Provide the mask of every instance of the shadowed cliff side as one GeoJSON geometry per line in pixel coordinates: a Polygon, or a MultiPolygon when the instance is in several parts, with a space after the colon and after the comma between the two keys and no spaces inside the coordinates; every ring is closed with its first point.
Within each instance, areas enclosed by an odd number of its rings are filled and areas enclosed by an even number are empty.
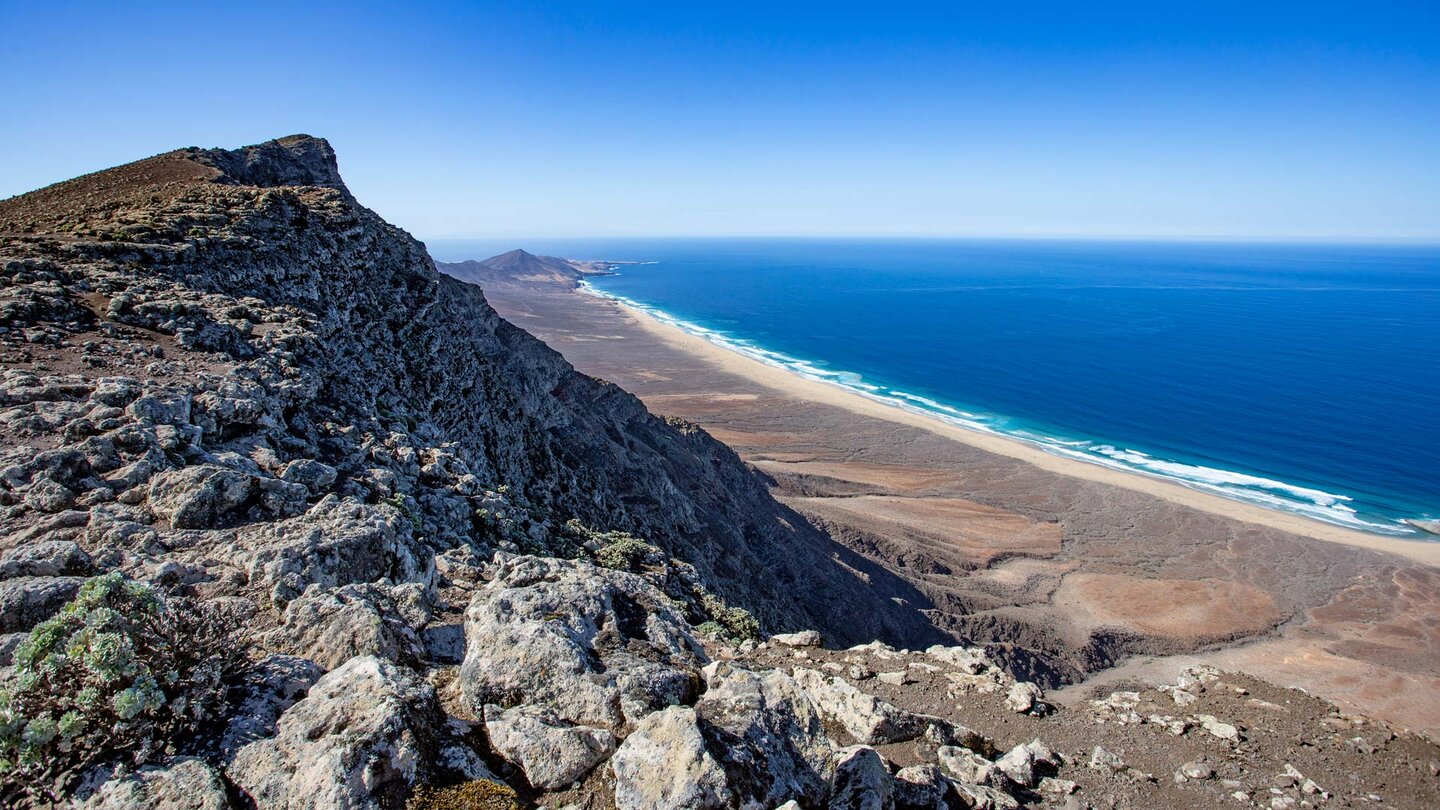
{"type": "MultiPolygon", "coordinates": [[[[763,478],[693,424],[659,419],[617,387],[576,373],[558,354],[496,315],[478,288],[438,275],[420,243],[354,201],[342,182],[329,144],[318,138],[295,136],[237,150],[179,150],[0,202],[0,254],[6,262],[6,366],[12,370],[76,372],[90,385],[97,377],[133,373],[208,415],[199,433],[152,464],[154,474],[203,462],[267,480],[296,460],[312,458],[335,470],[333,481],[306,494],[311,503],[330,494],[368,504],[398,503],[414,520],[420,557],[463,544],[486,548],[545,548],[558,527],[573,518],[590,529],[632,532],[695,566],[704,582],[731,603],[748,607],[771,629],[819,627],[838,643],[879,638],[914,645],[938,636],[916,608],[926,606],[915,590],[839,546],[768,494],[763,478]],[[509,508],[476,509],[475,497],[446,487],[437,456],[466,471],[468,487],[503,492],[509,508]],[[133,359],[141,345],[159,347],[165,359],[133,359]],[[115,352],[98,348],[126,328],[115,352]]],[[[212,529],[282,521],[291,515],[249,498],[188,529],[212,529]]],[[[103,476],[74,475],[60,482],[78,502],[92,501],[103,476]]],[[[46,513],[16,505],[0,521],[11,534],[33,526],[46,513]]],[[[140,479],[112,495],[146,508],[140,479]]],[[[8,453],[37,438],[12,425],[8,453]]]]}

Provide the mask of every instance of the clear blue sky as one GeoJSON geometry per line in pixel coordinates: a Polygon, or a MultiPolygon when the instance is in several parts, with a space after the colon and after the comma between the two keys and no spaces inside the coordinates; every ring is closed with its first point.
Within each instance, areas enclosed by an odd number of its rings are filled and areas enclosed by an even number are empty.
{"type": "Polygon", "coordinates": [[[422,238],[631,235],[830,234],[1203,236],[1440,239],[1440,2],[960,3],[544,3],[78,3],[0,1],[0,197],[182,145],[235,146],[301,131],[329,138],[340,154],[342,172],[361,200],[422,238]]]}

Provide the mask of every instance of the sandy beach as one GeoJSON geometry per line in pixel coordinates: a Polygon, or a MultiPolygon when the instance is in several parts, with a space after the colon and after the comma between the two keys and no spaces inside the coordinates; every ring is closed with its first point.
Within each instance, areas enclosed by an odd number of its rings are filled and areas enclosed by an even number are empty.
{"type": "Polygon", "coordinates": [[[620,303],[575,289],[572,279],[490,280],[485,293],[502,315],[548,342],[582,371],[614,382],[640,397],[653,412],[695,421],[772,479],[774,494],[840,543],[908,581],[929,600],[916,606],[944,633],[1036,653],[1022,657],[1036,679],[1058,686],[1063,700],[1083,698],[1094,684],[1170,676],[1187,662],[1206,661],[1311,690],[1348,707],[1415,728],[1440,731],[1440,631],[1431,620],[1440,610],[1440,544],[1372,535],[1233,500],[1156,478],[1053,455],[1017,440],[967,429],[737,354],[620,303]]]}
{"type": "Polygon", "coordinates": [[[1140,492],[1180,505],[1237,520],[1266,526],[1306,537],[1400,555],[1427,564],[1440,565],[1440,542],[1404,539],[1357,531],[1298,515],[1238,501],[1137,472],[1124,471],[1050,453],[1016,439],[962,427],[937,418],[869,398],[839,386],[805,377],[730,350],[657,319],[641,309],[595,294],[606,303],[622,308],[639,327],[663,342],[728,372],[752,380],[787,396],[819,402],[870,417],[911,425],[988,452],[1015,459],[1052,472],[1140,492]]]}

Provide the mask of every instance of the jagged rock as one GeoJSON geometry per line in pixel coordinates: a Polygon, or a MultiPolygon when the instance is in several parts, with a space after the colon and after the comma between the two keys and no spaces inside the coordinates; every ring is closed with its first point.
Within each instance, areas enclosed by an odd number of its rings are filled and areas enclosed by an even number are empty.
{"type": "Polygon", "coordinates": [[[393,508],[371,505],[329,494],[300,516],[247,528],[241,531],[235,561],[246,568],[250,580],[269,589],[271,599],[282,608],[312,584],[329,587],[368,582],[384,576],[394,582],[427,581],[426,566],[420,562],[409,527],[393,508]]]}
{"type": "Polygon", "coordinates": [[[1212,778],[1215,773],[1213,768],[1206,764],[1201,762],[1190,762],[1181,766],[1177,771],[1177,775],[1182,778],[1188,780],[1203,780],[1212,778]]]}
{"type": "Polygon", "coordinates": [[[960,798],[961,806],[978,810],[1017,810],[1020,806],[1019,802],[1008,794],[998,789],[986,786],[971,784],[961,781],[957,781],[950,783],[960,798]]]}
{"type": "Polygon", "coordinates": [[[1095,746],[1087,766],[1092,770],[1113,773],[1119,773],[1127,770],[1128,766],[1121,757],[1099,746],[1095,746]]]}
{"type": "Polygon", "coordinates": [[[864,680],[875,677],[876,674],[873,669],[860,664],[850,664],[845,671],[847,676],[853,680],[864,680]]]}
{"type": "Polygon", "coordinates": [[[982,649],[971,647],[934,645],[925,650],[927,656],[957,668],[966,673],[976,675],[983,673],[995,667],[994,663],[982,649]]]}
{"type": "Polygon", "coordinates": [[[828,676],[814,670],[798,668],[794,672],[795,678],[825,718],[840,725],[861,745],[873,745],[900,742],[912,739],[924,732],[926,724],[923,719],[853,687],[840,678],[828,676]]]}
{"type": "Polygon", "coordinates": [[[191,398],[188,394],[172,391],[161,391],[136,398],[126,409],[129,415],[142,424],[153,425],[181,425],[191,422],[191,398]]]}
{"type": "Polygon", "coordinates": [[[224,783],[218,773],[202,760],[185,758],[167,765],[146,767],[104,782],[91,791],[83,791],[71,805],[76,810],[228,810],[232,805],[224,783]]]}
{"type": "Polygon", "coordinates": [[[1036,790],[1040,795],[1050,802],[1059,803],[1064,802],[1066,798],[1077,791],[1079,787],[1075,781],[1047,776],[1041,778],[1036,790]]]}
{"type": "Polygon", "coordinates": [[[712,810],[729,806],[733,798],[724,769],[708,749],[693,708],[676,706],[646,716],[617,749],[609,763],[615,778],[615,810],[712,810]]]}
{"type": "Polygon", "coordinates": [[[286,606],[282,625],[272,633],[276,640],[271,647],[307,656],[326,669],[331,669],[356,656],[371,655],[403,663],[413,663],[421,658],[423,651],[418,635],[401,612],[389,589],[383,585],[363,584],[331,589],[312,584],[302,595],[286,606]]]}
{"type": "Polygon", "coordinates": [[[995,766],[1014,782],[1027,788],[1034,788],[1042,776],[1054,771],[1060,764],[1058,755],[1037,739],[1030,742],[1015,746],[995,762],[995,766]]]}
{"type": "Polygon", "coordinates": [[[939,718],[921,715],[916,717],[926,724],[924,735],[925,739],[937,746],[943,747],[960,746],[985,756],[989,756],[995,753],[993,742],[982,734],[962,725],[939,718]]]}
{"type": "Polygon", "coordinates": [[[533,703],[547,706],[568,722],[617,730],[664,706],[692,701],[698,688],[698,668],[706,659],[703,650],[664,595],[640,576],[572,561],[519,556],[500,565],[494,580],[474,595],[466,614],[467,654],[459,676],[461,693],[477,711],[487,704],[533,703]]]}
{"type": "Polygon", "coordinates": [[[892,777],[884,761],[873,748],[861,745],[839,749],[834,756],[834,773],[828,808],[832,810],[892,810],[894,803],[892,795],[892,777]]]}
{"type": "Polygon", "coordinates": [[[1028,788],[1032,788],[1037,784],[1038,778],[1036,771],[1034,753],[1026,744],[1017,745],[1007,752],[995,762],[996,767],[1002,771],[1016,783],[1028,788]]]}
{"type": "Polygon", "coordinates": [[[799,632],[776,634],[768,639],[773,643],[785,646],[801,648],[811,648],[820,647],[823,642],[820,633],[814,630],[807,630],[799,632]]]}
{"type": "Polygon", "coordinates": [[[1222,740],[1229,742],[1237,742],[1243,739],[1238,728],[1234,725],[1223,722],[1212,715],[1200,714],[1194,717],[1208,733],[1222,740]]]}
{"type": "Polygon", "coordinates": [[[489,565],[488,559],[481,559],[473,547],[467,544],[446,550],[436,555],[433,559],[440,585],[447,587],[459,587],[470,589],[481,587],[487,579],[486,570],[489,565]]]}
{"type": "Polygon", "coordinates": [[[0,558],[0,580],[21,577],[84,576],[93,572],[93,565],[90,556],[74,541],[47,541],[28,544],[7,550],[0,558]]]}
{"type": "Polygon", "coordinates": [[[1017,713],[1029,714],[1038,712],[1043,705],[1040,701],[1043,697],[1043,692],[1036,684],[1023,681],[1017,681],[1008,690],[1005,702],[1007,708],[1017,713]]]}
{"type": "Polygon", "coordinates": [[[272,655],[257,663],[245,672],[239,684],[232,692],[233,711],[221,739],[220,750],[226,761],[247,744],[273,736],[282,713],[303,697],[324,672],[314,661],[287,655],[272,655]]]}
{"type": "Polygon", "coordinates": [[[994,762],[966,748],[955,746],[941,746],[936,752],[940,767],[953,778],[959,781],[975,785],[1007,785],[1009,778],[994,762]]]}
{"type": "Polygon", "coordinates": [[[0,632],[8,633],[29,631],[41,622],[51,617],[75,596],[84,580],[80,577],[22,576],[0,582],[0,632]]]}
{"type": "Polygon", "coordinates": [[[447,738],[443,714],[433,689],[407,670],[382,659],[370,656],[355,658],[319,679],[304,698],[281,714],[274,737],[253,742],[237,751],[227,769],[230,778],[262,807],[291,808],[388,808],[402,805],[416,783],[430,784],[449,772],[468,778],[493,778],[473,751],[447,738]]]}
{"type": "Polygon", "coordinates": [[[280,478],[286,482],[303,486],[310,497],[317,497],[325,493],[336,480],[337,472],[334,467],[314,460],[302,458],[289,462],[280,474],[280,478]]]}
{"type": "Polygon", "coordinates": [[[779,670],[756,672],[718,662],[708,665],[703,672],[708,689],[694,708],[712,755],[726,771],[728,788],[740,803],[772,806],[788,799],[823,796],[832,767],[832,745],[824,730],[821,716],[804,690],[791,678],[779,670]]]}
{"type": "Polygon", "coordinates": [[[556,718],[551,710],[535,707],[519,707],[506,711],[497,706],[487,707],[485,725],[491,746],[496,752],[520,768],[531,785],[540,790],[556,790],[568,787],[582,779],[616,750],[616,737],[608,730],[568,724],[556,718]]]}
{"type": "Polygon", "coordinates": [[[150,509],[160,518],[176,528],[199,529],[210,528],[218,524],[249,499],[256,483],[252,476],[227,468],[209,464],[202,464],[161,473],[151,478],[148,497],[150,509]]]}
{"type": "Polygon", "coordinates": [[[948,782],[940,768],[932,764],[921,764],[903,768],[895,773],[892,787],[895,804],[905,810],[947,810],[946,796],[949,791],[948,782]]]}

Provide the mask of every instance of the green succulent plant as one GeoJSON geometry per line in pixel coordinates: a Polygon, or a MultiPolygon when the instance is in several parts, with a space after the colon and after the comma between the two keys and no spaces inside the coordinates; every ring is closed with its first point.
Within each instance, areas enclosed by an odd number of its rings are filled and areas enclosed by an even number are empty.
{"type": "Polygon", "coordinates": [[[236,659],[218,620],[183,600],[167,600],[145,585],[113,573],[90,579],[57,615],[35,627],[14,654],[14,670],[0,686],[0,805],[9,807],[50,802],[85,768],[114,757],[144,762],[213,716],[224,700],[223,679],[236,659]]]}

